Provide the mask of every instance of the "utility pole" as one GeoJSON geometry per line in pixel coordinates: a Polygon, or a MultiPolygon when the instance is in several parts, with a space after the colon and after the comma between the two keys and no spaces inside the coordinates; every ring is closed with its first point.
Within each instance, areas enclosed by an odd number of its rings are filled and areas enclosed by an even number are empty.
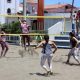
{"type": "Polygon", "coordinates": [[[75,32],[76,32],[75,20],[75,17],[73,9],[74,11],[73,7],[74,9],[74,0],[72,0],[72,4],[71,13],[72,21],[71,19],[72,23],[72,32],[76,34],[75,32]]]}
{"type": "Polygon", "coordinates": [[[24,19],[25,21],[26,19],[26,6],[27,8],[26,3],[27,0],[23,0],[23,15],[25,16],[24,19]]]}
{"type": "MultiPolygon", "coordinates": [[[[40,16],[44,16],[44,0],[38,0],[38,8],[37,12],[38,10],[37,15],[40,16]]],[[[44,30],[44,18],[37,18],[38,24],[38,25],[37,29],[40,30],[44,30]]]]}

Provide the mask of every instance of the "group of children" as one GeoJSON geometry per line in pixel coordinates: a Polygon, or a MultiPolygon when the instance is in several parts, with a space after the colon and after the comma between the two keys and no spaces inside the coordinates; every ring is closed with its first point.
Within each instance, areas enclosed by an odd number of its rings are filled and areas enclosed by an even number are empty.
{"type": "MultiPolygon", "coordinates": [[[[44,75],[52,75],[53,74],[52,69],[52,62],[53,54],[57,51],[57,47],[55,43],[53,42],[55,41],[51,41],[50,42],[49,37],[48,35],[44,35],[44,40],[43,40],[34,48],[36,49],[40,47],[42,47],[42,52],[41,50],[42,55],[41,58],[41,62],[40,62],[42,67],[46,70],[46,74],[44,75]],[[47,59],[47,63],[49,68],[47,68],[47,65],[46,67],[45,62],[47,59]],[[54,51],[53,49],[54,47],[54,51]]],[[[77,46],[79,43],[79,42],[76,38],[74,34],[75,33],[70,32],[69,35],[70,37],[71,49],[68,55],[68,59],[67,59],[66,63],[69,64],[70,58],[72,55],[76,61],[80,64],[80,62],[77,56],[78,55],[78,51],[79,51],[77,47],[77,46]]],[[[2,29],[0,32],[0,42],[2,50],[1,51],[0,57],[1,57],[5,56],[9,48],[8,49],[8,45],[6,41],[6,36],[4,31],[2,29]]],[[[25,23],[27,22],[22,23],[24,22],[21,22],[20,18],[19,21],[20,21],[22,28],[22,32],[23,34],[28,33],[29,33],[28,30],[28,25],[26,29],[25,26],[26,26],[25,23]]],[[[29,39],[30,39],[28,35],[26,36],[27,35],[23,36],[23,43],[25,47],[26,45],[25,46],[26,42],[25,44],[25,38],[27,38],[28,44],[29,46],[30,44],[29,39]]]]}
{"type": "MultiPolygon", "coordinates": [[[[53,54],[57,51],[57,47],[55,43],[54,42],[49,40],[49,36],[47,35],[45,35],[44,38],[44,40],[40,42],[38,46],[36,46],[36,48],[41,47],[42,47],[42,53],[41,62],[41,66],[48,72],[46,73],[44,74],[46,75],[52,75],[53,74],[52,69],[52,60],[53,54]],[[47,62],[49,69],[46,67],[45,62],[47,59],[47,62]],[[54,48],[54,52],[53,49],[52,48],[54,48]]],[[[71,49],[68,55],[68,60],[67,58],[66,64],[69,64],[70,58],[72,55],[74,58],[79,64],[80,66],[80,62],[78,58],[78,54],[79,48],[77,48],[77,46],[79,43],[79,42],[76,38],[74,34],[75,33],[70,32],[69,35],[70,37],[71,49]]]]}

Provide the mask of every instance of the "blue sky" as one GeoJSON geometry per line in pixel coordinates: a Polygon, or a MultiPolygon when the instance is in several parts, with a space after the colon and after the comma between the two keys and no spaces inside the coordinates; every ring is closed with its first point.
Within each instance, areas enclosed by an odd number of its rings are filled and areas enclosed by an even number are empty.
{"type": "MultiPolygon", "coordinates": [[[[67,3],[72,4],[72,0],[44,0],[45,4],[45,5],[54,4],[60,3],[63,4],[67,3]]],[[[80,7],[80,0],[74,0],[74,6],[79,7],[80,7]]],[[[22,1],[24,0],[19,0],[22,1]]]]}

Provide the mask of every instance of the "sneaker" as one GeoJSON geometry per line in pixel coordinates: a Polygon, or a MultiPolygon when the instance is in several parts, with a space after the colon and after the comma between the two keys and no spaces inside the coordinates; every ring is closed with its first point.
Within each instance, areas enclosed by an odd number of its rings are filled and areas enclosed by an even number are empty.
{"type": "Polygon", "coordinates": [[[69,64],[69,61],[67,59],[66,64],[69,64]]]}
{"type": "Polygon", "coordinates": [[[53,72],[50,71],[50,75],[53,75],[53,72]]]}
{"type": "Polygon", "coordinates": [[[51,72],[52,71],[47,71],[47,76],[49,76],[51,72]]]}

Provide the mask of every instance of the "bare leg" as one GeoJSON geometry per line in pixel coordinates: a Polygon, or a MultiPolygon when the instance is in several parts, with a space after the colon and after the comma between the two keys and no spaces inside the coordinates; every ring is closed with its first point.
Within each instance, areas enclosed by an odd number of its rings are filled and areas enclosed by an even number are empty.
{"type": "Polygon", "coordinates": [[[48,59],[48,65],[51,72],[52,72],[52,56],[49,56],[48,59]]]}
{"type": "Polygon", "coordinates": [[[48,55],[48,60],[49,72],[48,70],[47,75],[53,75],[52,68],[52,58],[53,56],[51,54],[49,57],[48,55]]]}
{"type": "Polygon", "coordinates": [[[77,53],[78,55],[78,51],[77,47],[74,51],[74,52],[73,56],[76,61],[80,64],[80,60],[79,62],[78,57],[77,53]]]}
{"type": "Polygon", "coordinates": [[[27,35],[26,37],[28,45],[28,52],[30,49],[30,36],[27,35]]]}
{"type": "Polygon", "coordinates": [[[30,40],[27,40],[28,44],[29,47],[30,45],[30,40]]]}
{"type": "Polygon", "coordinates": [[[2,58],[4,51],[5,47],[3,46],[5,45],[1,44],[2,50],[1,51],[1,55],[0,55],[2,58]]]}
{"type": "Polygon", "coordinates": [[[25,36],[22,36],[24,48],[26,51],[26,40],[25,36]]]}
{"type": "Polygon", "coordinates": [[[68,55],[68,59],[67,59],[66,63],[69,63],[70,58],[71,58],[72,53],[72,49],[71,49],[68,55]]]}
{"type": "Polygon", "coordinates": [[[74,59],[80,64],[80,61],[79,61],[77,56],[73,55],[74,59]]]}
{"type": "Polygon", "coordinates": [[[6,49],[3,56],[5,56],[8,50],[9,49],[7,44],[5,42],[5,47],[6,49]]]}
{"type": "Polygon", "coordinates": [[[2,49],[1,52],[1,58],[4,52],[4,49],[2,49]]]}

